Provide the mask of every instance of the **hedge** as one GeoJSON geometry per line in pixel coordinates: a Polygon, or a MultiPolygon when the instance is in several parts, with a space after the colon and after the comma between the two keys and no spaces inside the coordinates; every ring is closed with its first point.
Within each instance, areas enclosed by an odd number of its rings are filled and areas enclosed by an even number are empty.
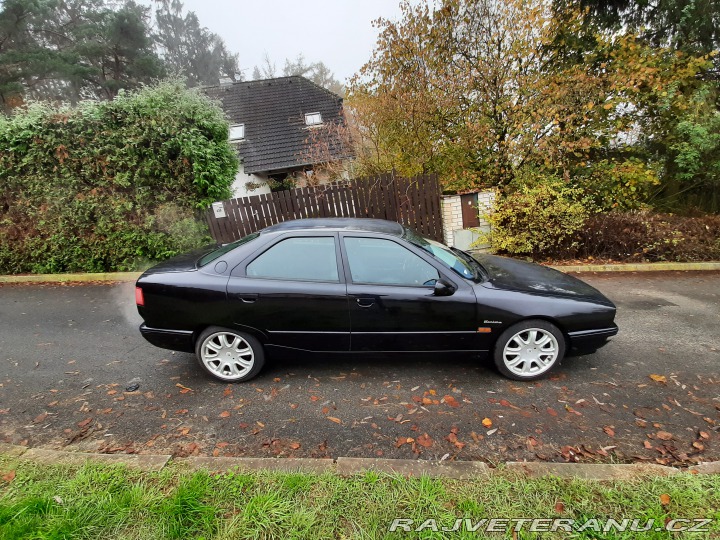
{"type": "Polygon", "coordinates": [[[171,256],[209,240],[206,227],[197,214],[213,201],[229,198],[231,184],[237,171],[237,158],[228,141],[228,125],[219,106],[197,91],[186,89],[180,81],[166,81],[131,93],[122,93],[111,102],[84,102],[75,107],[56,108],[35,102],[10,117],[0,118],[0,273],[35,273],[119,271],[136,269],[141,265],[171,256]]]}

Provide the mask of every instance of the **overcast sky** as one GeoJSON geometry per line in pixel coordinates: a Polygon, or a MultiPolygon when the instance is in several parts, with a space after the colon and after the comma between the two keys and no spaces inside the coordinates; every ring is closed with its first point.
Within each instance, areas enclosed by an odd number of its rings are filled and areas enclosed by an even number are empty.
{"type": "Polygon", "coordinates": [[[262,63],[265,52],[273,59],[280,75],[285,58],[294,58],[302,52],[308,62],[323,61],[342,83],[351,76],[369,59],[377,38],[377,30],[370,22],[380,17],[396,20],[400,15],[398,0],[184,0],[185,9],[196,13],[202,25],[221,36],[225,41],[230,51],[239,53],[240,66],[246,79],[252,78],[252,67],[262,63]]]}

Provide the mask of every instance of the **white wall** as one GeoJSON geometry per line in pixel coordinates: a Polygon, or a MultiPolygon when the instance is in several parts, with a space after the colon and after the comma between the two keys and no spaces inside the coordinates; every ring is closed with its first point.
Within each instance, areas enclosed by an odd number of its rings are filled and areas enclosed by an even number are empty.
{"type": "Polygon", "coordinates": [[[270,188],[267,183],[267,178],[263,176],[254,174],[245,174],[242,161],[239,166],[239,170],[231,187],[233,193],[232,197],[235,198],[244,197],[254,195],[266,194],[271,192],[270,188]],[[249,183],[254,184],[260,184],[260,186],[250,188],[246,185],[249,183]]]}

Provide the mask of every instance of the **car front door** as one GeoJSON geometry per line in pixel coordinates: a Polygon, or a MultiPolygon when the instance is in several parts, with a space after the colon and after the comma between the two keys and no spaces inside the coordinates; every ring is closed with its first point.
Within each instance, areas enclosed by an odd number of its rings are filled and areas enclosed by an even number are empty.
{"type": "Polygon", "coordinates": [[[456,276],[450,276],[438,265],[432,264],[430,255],[425,256],[398,238],[382,238],[352,233],[345,233],[340,236],[346,274],[351,325],[351,351],[375,351],[484,350],[481,335],[477,333],[475,292],[468,283],[456,276]],[[436,295],[435,284],[441,278],[453,286],[455,292],[446,296],[436,295]]]}
{"type": "Polygon", "coordinates": [[[227,289],[235,324],[260,330],[267,335],[268,345],[314,351],[348,351],[350,346],[350,327],[345,278],[342,269],[337,235],[333,233],[316,234],[305,233],[284,235],[236,267],[231,274],[227,289]]]}

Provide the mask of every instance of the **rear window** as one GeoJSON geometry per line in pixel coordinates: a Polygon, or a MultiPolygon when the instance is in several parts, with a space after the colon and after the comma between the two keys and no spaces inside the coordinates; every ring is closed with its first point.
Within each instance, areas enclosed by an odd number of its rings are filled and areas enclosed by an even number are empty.
{"type": "Polygon", "coordinates": [[[201,267],[206,265],[241,245],[248,243],[258,237],[260,233],[253,233],[235,241],[224,245],[223,245],[215,250],[203,256],[198,262],[198,266],[201,267]]]}

